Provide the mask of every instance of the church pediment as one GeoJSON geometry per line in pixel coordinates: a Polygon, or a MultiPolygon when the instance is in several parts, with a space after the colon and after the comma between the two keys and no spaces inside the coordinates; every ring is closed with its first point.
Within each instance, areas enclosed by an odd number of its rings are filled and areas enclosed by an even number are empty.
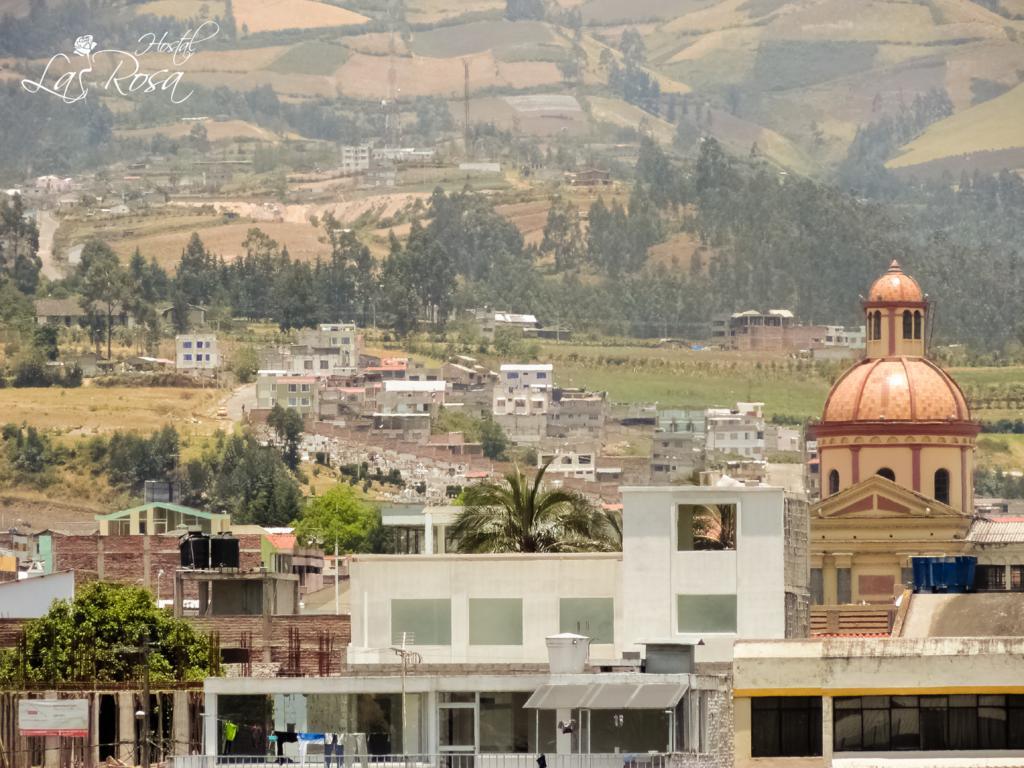
{"type": "Polygon", "coordinates": [[[840,519],[927,518],[950,518],[961,519],[969,517],[952,507],[911,490],[878,475],[872,476],[846,489],[815,504],[811,511],[812,517],[840,519]]]}

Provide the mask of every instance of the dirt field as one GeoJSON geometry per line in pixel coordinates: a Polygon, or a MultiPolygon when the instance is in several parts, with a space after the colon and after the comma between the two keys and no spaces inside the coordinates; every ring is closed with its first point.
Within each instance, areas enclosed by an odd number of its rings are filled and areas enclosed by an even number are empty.
{"type": "Polygon", "coordinates": [[[152,388],[110,388],[87,385],[77,389],[30,388],[0,388],[0,412],[35,427],[71,435],[108,433],[118,430],[151,432],[171,422],[185,433],[212,434],[217,428],[215,415],[217,405],[226,392],[216,389],[152,388]]]}
{"type": "Polygon", "coordinates": [[[497,48],[535,43],[553,42],[554,38],[549,27],[540,22],[527,21],[517,22],[498,20],[475,22],[415,33],[411,45],[413,53],[420,56],[443,58],[458,57],[497,48]]]}
{"type": "Polygon", "coordinates": [[[220,0],[151,0],[134,6],[136,15],[149,14],[160,17],[171,17],[184,20],[200,17],[202,9],[206,8],[206,18],[224,17],[224,2],[220,0]]]}
{"type": "Polygon", "coordinates": [[[288,29],[304,29],[355,25],[365,23],[369,18],[355,12],[311,0],[235,0],[233,4],[234,13],[239,29],[245,23],[250,33],[288,29]]]}
{"type": "MultiPolygon", "coordinates": [[[[272,132],[246,121],[240,120],[228,120],[224,121],[205,121],[202,125],[206,128],[208,140],[215,141],[238,139],[251,139],[263,141],[274,141],[281,138],[272,132]]],[[[194,123],[179,122],[168,125],[137,129],[115,130],[115,135],[120,138],[150,138],[155,135],[160,134],[173,139],[181,139],[187,137],[194,123]]]]}

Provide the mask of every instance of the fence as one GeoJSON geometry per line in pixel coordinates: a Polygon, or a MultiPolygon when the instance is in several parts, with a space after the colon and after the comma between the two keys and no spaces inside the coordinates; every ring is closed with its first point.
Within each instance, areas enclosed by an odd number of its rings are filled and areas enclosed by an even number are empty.
{"type": "MultiPolygon", "coordinates": [[[[329,768],[333,765],[339,768],[537,768],[538,753],[491,753],[451,752],[453,753],[402,755],[362,755],[350,754],[332,759],[323,755],[309,754],[299,768],[329,768]]],[[[546,768],[668,768],[670,755],[657,753],[645,753],[635,754],[624,753],[620,754],[545,754],[546,768]]],[[[213,756],[207,755],[176,756],[167,768],[275,768],[282,763],[294,764],[290,758],[232,755],[213,756]]]]}

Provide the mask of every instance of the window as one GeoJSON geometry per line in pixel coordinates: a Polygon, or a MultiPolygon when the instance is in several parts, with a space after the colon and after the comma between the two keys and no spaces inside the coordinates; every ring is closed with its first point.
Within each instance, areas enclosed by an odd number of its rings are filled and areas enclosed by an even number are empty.
{"type": "Polygon", "coordinates": [[[882,317],[880,311],[875,311],[872,322],[873,328],[873,336],[875,340],[881,340],[881,323],[882,317]]]}
{"type": "Polygon", "coordinates": [[[594,644],[614,643],[614,608],[613,597],[599,598],[561,598],[559,602],[560,626],[559,631],[580,634],[589,637],[594,644]]]}
{"type": "Polygon", "coordinates": [[[184,349],[191,349],[192,347],[192,342],[190,341],[183,341],[182,345],[184,349]]]}
{"type": "Polygon", "coordinates": [[[546,372],[538,372],[536,375],[537,380],[546,379],[546,372]]]}
{"type": "Polygon", "coordinates": [[[207,354],[205,355],[205,359],[208,363],[211,359],[211,358],[210,354],[207,354]]]}
{"type": "Polygon", "coordinates": [[[311,359],[303,360],[303,364],[304,370],[312,370],[313,368],[313,362],[311,359]]]}
{"type": "Polygon", "coordinates": [[[304,406],[309,406],[310,402],[308,397],[302,397],[301,400],[301,405],[304,406]]]}
{"type": "Polygon", "coordinates": [[[736,548],[736,506],[727,504],[679,505],[677,509],[677,551],[708,550],[732,550],[736,548]]]}
{"type": "Polygon", "coordinates": [[[840,479],[838,470],[834,469],[829,472],[829,478],[828,491],[829,495],[833,495],[839,492],[840,479]]]}
{"type": "Polygon", "coordinates": [[[751,757],[821,756],[822,752],[822,701],[820,697],[756,697],[751,700],[751,757]]]}
{"type": "Polygon", "coordinates": [[[186,361],[192,361],[192,354],[188,353],[184,354],[183,359],[186,361]]]}
{"type": "Polygon", "coordinates": [[[506,377],[506,378],[510,380],[514,380],[519,378],[519,373],[517,372],[507,372],[506,377]]]}
{"type": "Polygon", "coordinates": [[[938,469],[934,475],[934,495],[935,500],[943,503],[948,504],[950,499],[950,475],[948,470],[944,469],[938,469]]]}
{"type": "Polygon", "coordinates": [[[903,339],[912,339],[913,335],[913,316],[910,310],[905,310],[902,315],[903,339]]]}
{"type": "Polygon", "coordinates": [[[295,407],[297,403],[296,398],[294,397],[289,397],[288,399],[288,403],[289,407],[295,407]]]}
{"type": "Polygon", "coordinates": [[[297,391],[297,385],[293,383],[292,384],[288,384],[288,392],[293,393],[297,391]]]}
{"type": "Polygon", "coordinates": [[[895,474],[892,469],[887,467],[883,467],[878,470],[876,474],[889,480],[895,482],[895,474]]]}
{"type": "Polygon", "coordinates": [[[735,594],[726,595],[677,595],[677,631],[684,634],[695,633],[735,633],[737,624],[737,598],[735,594]]]}
{"type": "Polygon", "coordinates": [[[309,392],[310,390],[310,385],[305,383],[301,385],[301,391],[304,392],[309,392]]]}
{"type": "Polygon", "coordinates": [[[851,568],[836,568],[837,582],[837,604],[850,604],[852,601],[852,577],[851,568]]]}
{"type": "Polygon", "coordinates": [[[1024,565],[1010,565],[1010,589],[1017,592],[1024,591],[1024,565]]]}
{"type": "Polygon", "coordinates": [[[810,582],[809,589],[812,605],[821,605],[825,604],[824,597],[823,572],[821,568],[810,568],[810,582]]]}
{"type": "Polygon", "coordinates": [[[522,609],[522,600],[518,598],[469,598],[469,645],[522,645],[523,632],[522,609]]]}
{"type": "Polygon", "coordinates": [[[1024,696],[967,695],[838,697],[834,701],[834,747],[836,751],[882,751],[995,750],[1020,748],[1024,743],[1024,696]]]}
{"type": "Polygon", "coordinates": [[[919,310],[914,313],[914,339],[922,339],[922,329],[923,315],[919,310]]]}
{"type": "Polygon", "coordinates": [[[980,564],[976,566],[975,580],[975,588],[980,591],[1002,591],[1006,589],[1005,572],[1005,566],[1001,565],[982,565],[980,564]]]}
{"type": "Polygon", "coordinates": [[[325,359],[321,359],[319,364],[320,370],[324,370],[328,369],[329,361],[325,359]]]}
{"type": "Polygon", "coordinates": [[[442,599],[391,599],[391,633],[392,643],[398,644],[402,642],[403,633],[406,633],[406,642],[418,645],[451,645],[451,604],[448,598],[442,599]]]}

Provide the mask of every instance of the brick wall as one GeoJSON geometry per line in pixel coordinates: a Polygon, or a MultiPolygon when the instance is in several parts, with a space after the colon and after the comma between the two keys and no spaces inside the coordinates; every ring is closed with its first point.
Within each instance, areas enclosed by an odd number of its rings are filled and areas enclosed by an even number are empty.
{"type": "Polygon", "coordinates": [[[704,703],[706,741],[700,753],[677,753],[670,756],[668,768],[732,768],[734,761],[734,711],[732,693],[732,680],[729,676],[717,690],[701,690],[700,694],[704,703]]]}
{"type": "Polygon", "coordinates": [[[784,578],[785,600],[785,637],[790,638],[808,638],[810,621],[809,562],[809,505],[806,500],[800,499],[787,495],[784,502],[784,578]]]}
{"type": "MultiPolygon", "coordinates": [[[[113,536],[52,534],[54,571],[71,570],[76,571],[76,582],[81,583],[100,578],[107,581],[145,586],[155,592],[159,589],[161,599],[169,599],[173,596],[174,572],[181,566],[177,536],[113,536]],[[165,573],[157,584],[160,569],[165,573]]],[[[245,570],[259,568],[261,564],[261,534],[242,534],[238,536],[240,548],[240,567],[245,570]]],[[[196,586],[190,583],[185,598],[196,598],[196,586]]]]}
{"type": "Polygon", "coordinates": [[[271,662],[284,666],[289,662],[289,632],[292,628],[299,633],[299,674],[304,675],[317,675],[319,667],[318,661],[319,641],[322,633],[328,633],[333,641],[333,651],[331,655],[331,674],[339,674],[347,663],[347,647],[351,638],[351,623],[349,615],[304,615],[272,616],[268,622],[262,616],[192,617],[187,619],[195,629],[203,634],[218,633],[221,650],[242,648],[243,635],[248,634],[251,643],[253,663],[265,661],[265,650],[269,645],[271,662]]]}

